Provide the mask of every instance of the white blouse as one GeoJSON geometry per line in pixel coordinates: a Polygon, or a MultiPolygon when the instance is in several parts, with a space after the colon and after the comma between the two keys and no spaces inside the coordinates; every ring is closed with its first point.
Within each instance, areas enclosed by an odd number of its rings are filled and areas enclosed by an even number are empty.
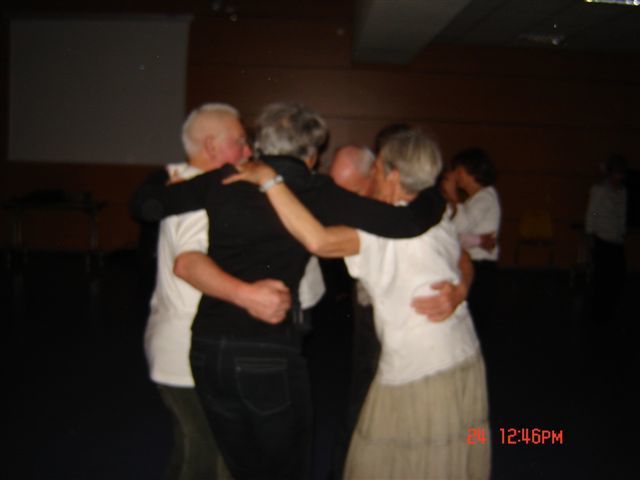
{"type": "MultiPolygon", "coordinates": [[[[479,235],[490,233],[498,234],[501,221],[501,208],[497,192],[493,187],[489,186],[482,189],[463,203],[457,205],[457,212],[453,219],[453,222],[459,234],[462,235],[468,234],[479,235]]],[[[479,246],[473,246],[467,249],[469,254],[473,260],[488,260],[497,261],[499,254],[499,249],[497,245],[494,249],[488,252],[479,246]]]]}
{"type": "Polygon", "coordinates": [[[445,218],[437,225],[418,237],[392,240],[375,236],[359,230],[360,252],[345,259],[350,274],[360,280],[372,297],[376,330],[382,345],[382,349],[378,372],[380,382],[387,384],[400,384],[410,382],[452,367],[477,352],[479,347],[478,340],[465,302],[461,303],[449,318],[441,322],[432,322],[412,309],[411,304],[413,296],[435,294],[430,287],[433,283],[446,280],[456,283],[461,278],[458,266],[460,247],[455,229],[445,213],[445,218]]]}

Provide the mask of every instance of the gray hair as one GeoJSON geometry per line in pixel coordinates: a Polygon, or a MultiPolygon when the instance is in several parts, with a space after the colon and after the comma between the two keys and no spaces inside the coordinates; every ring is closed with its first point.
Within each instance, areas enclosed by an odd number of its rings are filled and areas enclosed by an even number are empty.
{"type": "Polygon", "coordinates": [[[356,168],[363,176],[368,177],[372,174],[372,166],[375,161],[375,155],[372,150],[366,147],[360,147],[360,154],[356,163],[356,168]]]}
{"type": "Polygon", "coordinates": [[[196,155],[202,148],[202,142],[205,140],[202,134],[196,127],[199,119],[209,115],[229,115],[239,119],[240,115],[238,110],[232,106],[224,103],[206,103],[195,109],[190,113],[183,124],[181,137],[184,150],[189,157],[196,155]]]}
{"type": "Polygon", "coordinates": [[[255,150],[261,154],[270,155],[288,155],[303,159],[318,153],[328,137],[328,131],[324,119],[315,111],[305,106],[295,103],[274,103],[265,107],[257,121],[258,130],[255,143],[255,150]]]}
{"type": "Polygon", "coordinates": [[[400,184],[407,193],[417,193],[423,189],[434,185],[442,167],[442,156],[437,143],[418,130],[409,130],[392,135],[385,143],[380,153],[386,175],[392,170],[397,170],[400,175],[400,184]]]}

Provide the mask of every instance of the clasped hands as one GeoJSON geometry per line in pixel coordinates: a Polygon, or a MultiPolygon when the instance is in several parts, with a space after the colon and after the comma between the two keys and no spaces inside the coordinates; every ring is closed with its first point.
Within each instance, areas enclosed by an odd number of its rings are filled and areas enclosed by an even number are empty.
{"type": "MultiPolygon", "coordinates": [[[[291,295],[289,289],[280,281],[272,279],[264,279],[248,285],[242,295],[244,299],[241,304],[253,317],[270,324],[278,324],[285,320],[287,312],[291,306],[291,295]]],[[[425,316],[431,322],[441,322],[451,316],[457,307],[466,297],[466,288],[461,284],[456,284],[446,281],[433,284],[431,288],[439,292],[435,295],[414,297],[411,305],[416,312],[425,316]]]]}

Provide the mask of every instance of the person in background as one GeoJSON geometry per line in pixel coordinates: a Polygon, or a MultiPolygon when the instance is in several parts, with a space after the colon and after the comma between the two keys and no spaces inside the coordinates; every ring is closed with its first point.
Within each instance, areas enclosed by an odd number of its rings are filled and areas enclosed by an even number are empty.
{"type": "MultiPolygon", "coordinates": [[[[322,264],[332,279],[332,287],[339,288],[334,302],[335,308],[341,309],[350,321],[342,321],[340,333],[346,332],[350,333],[350,368],[344,370],[348,378],[345,387],[345,395],[335,400],[341,408],[336,409],[341,413],[336,420],[336,438],[333,442],[330,478],[340,478],[352,431],[370,383],[375,374],[380,346],[375,333],[371,302],[361,282],[351,278],[342,259],[321,259],[322,264]]],[[[346,145],[336,149],[327,173],[340,187],[362,196],[368,196],[372,183],[372,166],[375,160],[375,156],[372,151],[365,147],[354,145],[346,145]]],[[[328,479],[327,470],[322,465],[314,471],[315,478],[324,480],[328,479]]],[[[345,359],[335,359],[344,365],[345,359]]]]}
{"type": "Polygon", "coordinates": [[[598,183],[592,186],[590,190],[585,220],[585,229],[589,242],[593,273],[594,299],[594,320],[599,323],[608,321],[612,314],[612,305],[615,307],[624,286],[626,271],[624,246],[626,230],[627,210],[627,192],[624,184],[627,166],[626,159],[620,155],[612,155],[603,165],[604,178],[598,183]]]}
{"type": "Polygon", "coordinates": [[[386,125],[376,132],[374,139],[374,144],[373,149],[374,155],[378,156],[382,148],[386,142],[388,138],[398,133],[407,131],[411,129],[410,125],[406,123],[402,122],[397,122],[386,125]]]}
{"type": "Polygon", "coordinates": [[[499,247],[496,243],[488,250],[483,248],[482,241],[478,242],[478,236],[487,235],[498,238],[501,220],[501,210],[499,198],[494,186],[497,174],[495,167],[487,153],[479,148],[471,148],[460,152],[453,157],[452,165],[457,187],[464,192],[465,200],[456,195],[456,190],[449,190],[449,194],[455,205],[455,213],[452,220],[474,265],[474,280],[469,293],[468,302],[481,342],[489,337],[492,324],[495,320],[497,295],[497,261],[499,257],[499,247]]]}
{"type": "Polygon", "coordinates": [[[371,183],[371,168],[375,160],[375,155],[368,148],[351,145],[346,145],[337,149],[331,162],[328,172],[336,184],[345,189],[362,196],[367,196],[371,183]]]}
{"type": "MultiPolygon", "coordinates": [[[[454,218],[457,210],[457,204],[466,199],[466,193],[458,188],[454,170],[449,165],[444,167],[439,178],[437,183],[440,187],[444,197],[448,200],[453,209],[454,218]]],[[[496,232],[492,232],[478,235],[469,233],[458,234],[463,249],[467,250],[473,247],[480,247],[490,253],[495,249],[497,242],[496,232]]]]}

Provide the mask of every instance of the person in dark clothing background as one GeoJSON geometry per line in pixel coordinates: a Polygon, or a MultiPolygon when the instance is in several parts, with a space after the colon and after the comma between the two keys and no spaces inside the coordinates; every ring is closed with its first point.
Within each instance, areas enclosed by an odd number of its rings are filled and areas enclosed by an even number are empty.
{"type": "Polygon", "coordinates": [[[604,177],[600,182],[592,186],[590,190],[585,222],[585,230],[587,235],[593,271],[593,321],[598,324],[606,323],[614,313],[625,283],[626,267],[624,247],[627,219],[627,191],[624,183],[627,169],[626,159],[619,155],[612,155],[602,166],[604,177]]]}

